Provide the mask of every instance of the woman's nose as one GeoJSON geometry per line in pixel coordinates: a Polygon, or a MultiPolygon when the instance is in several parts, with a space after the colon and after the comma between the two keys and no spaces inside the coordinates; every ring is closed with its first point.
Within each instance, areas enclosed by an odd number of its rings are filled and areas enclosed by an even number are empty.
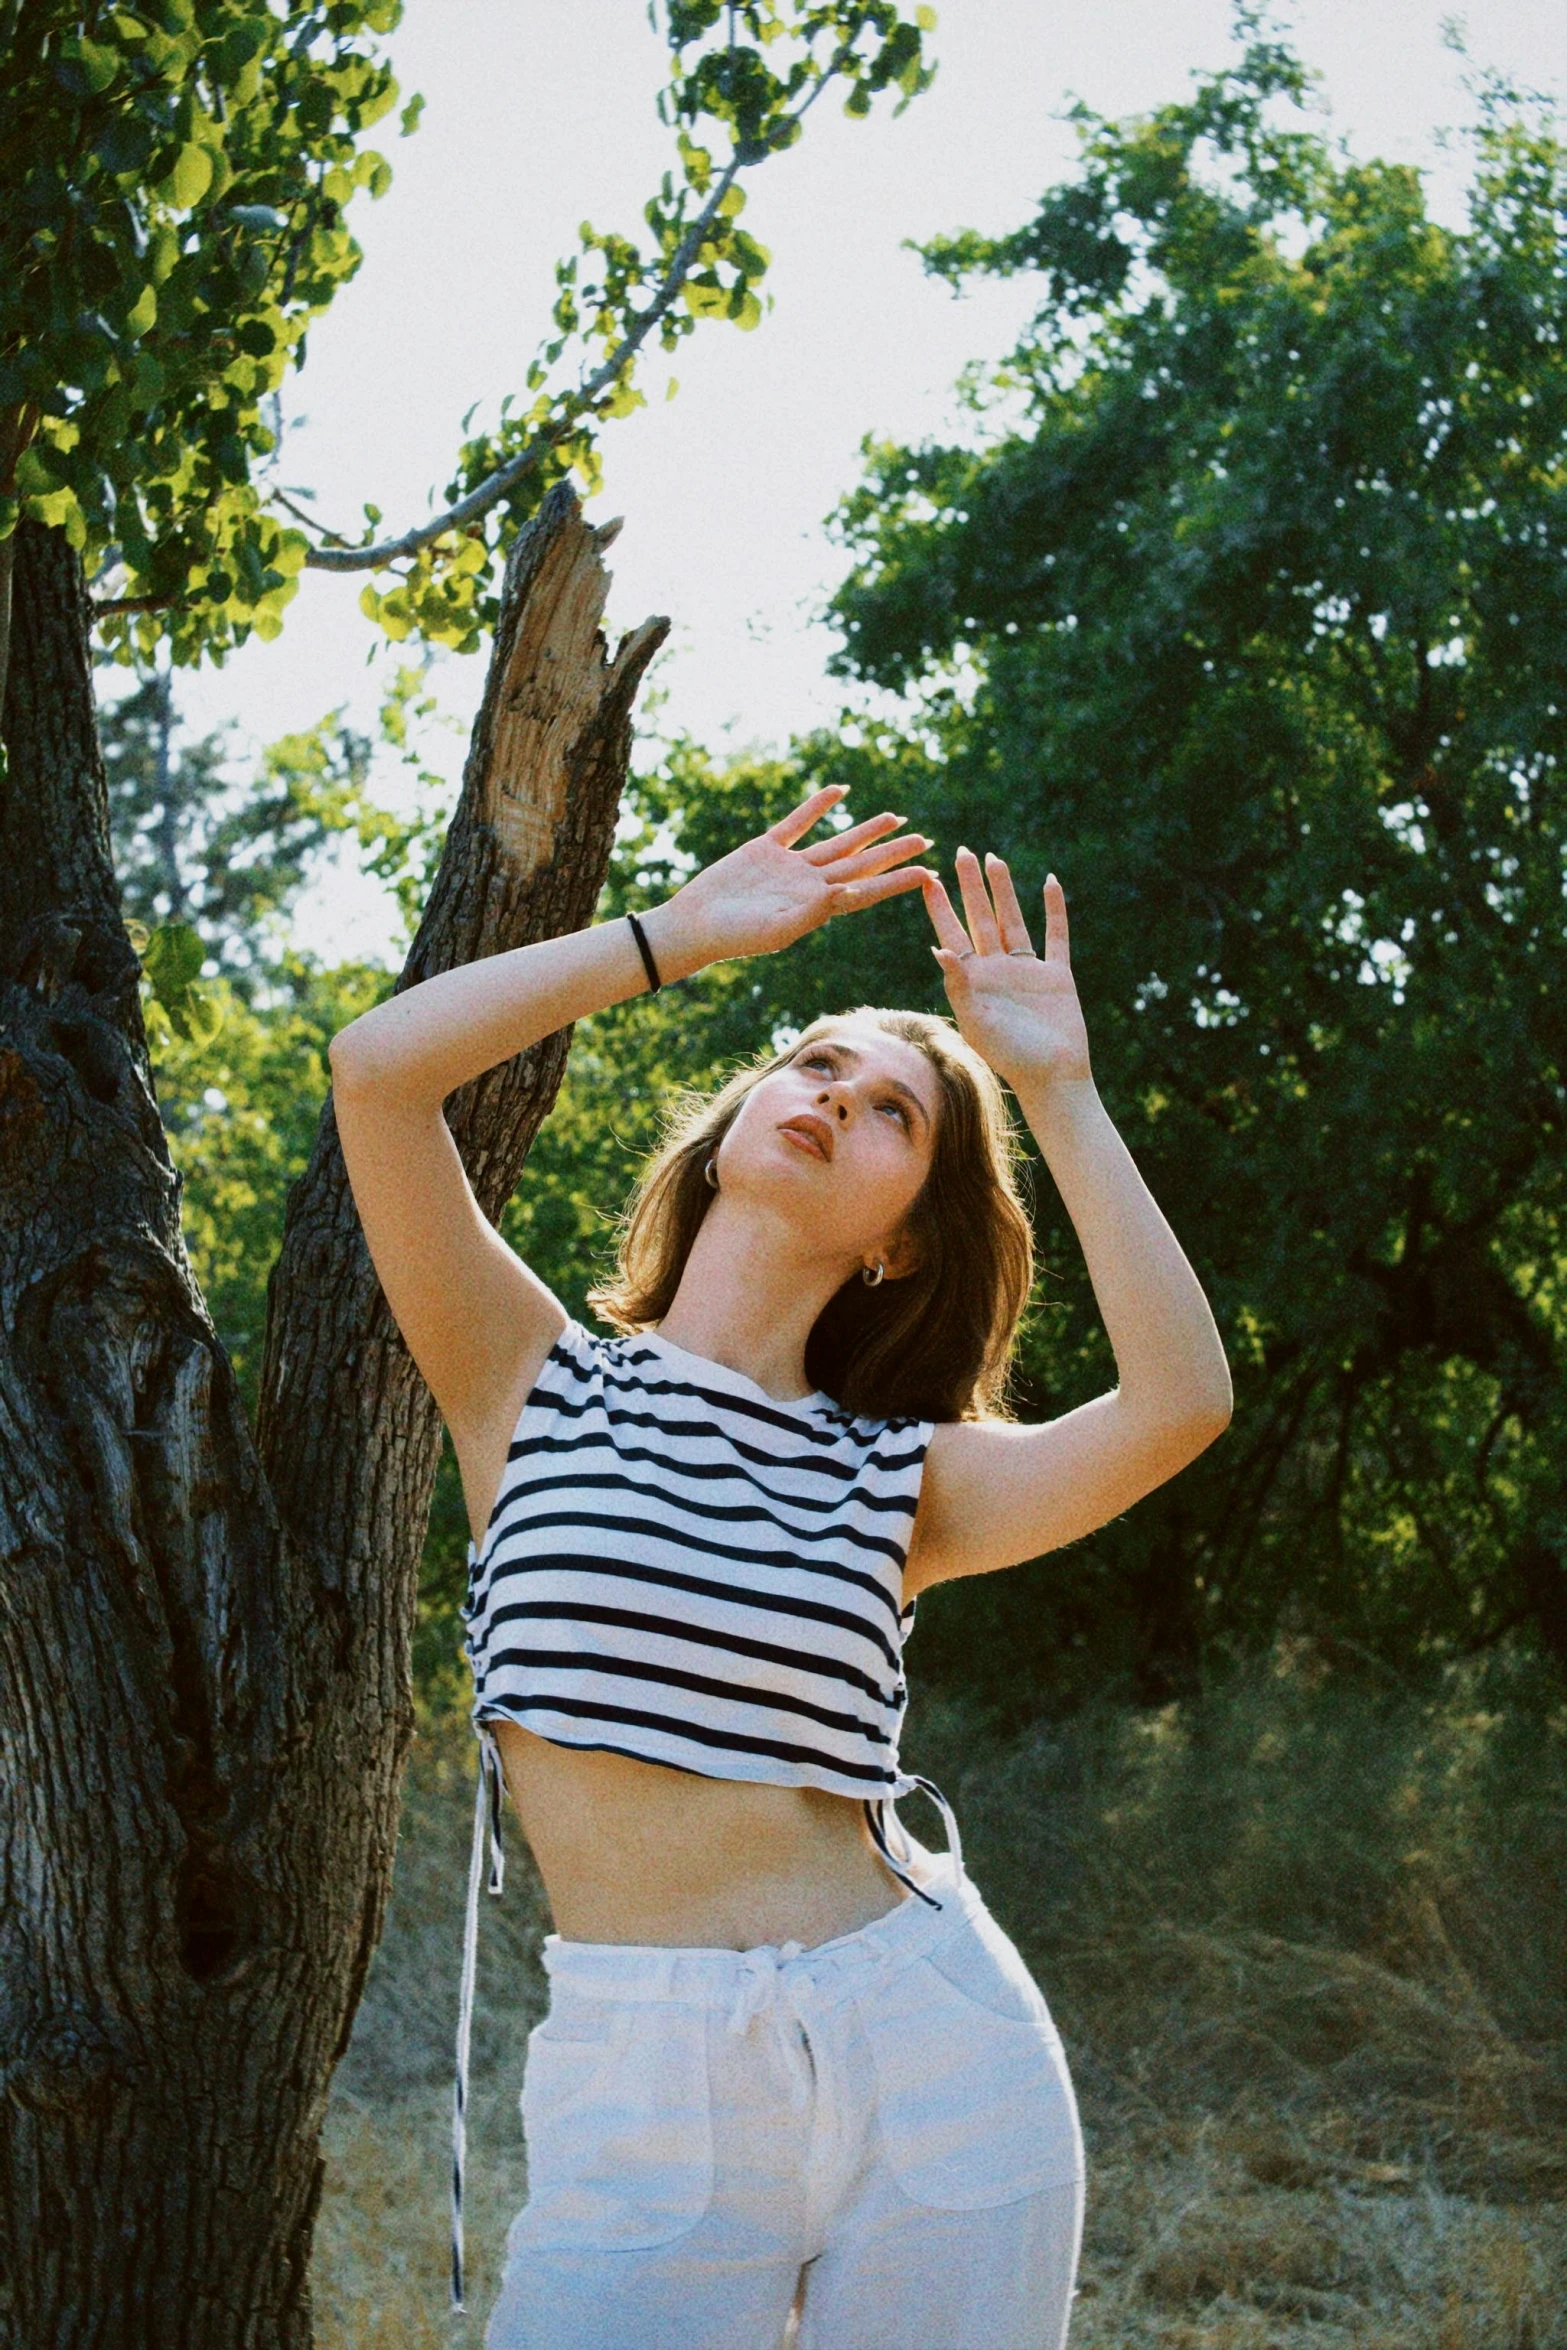
{"type": "MultiPolygon", "coordinates": [[[[840,1099],[835,1106],[837,1114],[842,1121],[847,1119],[847,1104],[840,1099]]],[[[832,1106],[832,1099],[830,1091],[824,1088],[818,1097],[820,1102],[832,1106]]]]}

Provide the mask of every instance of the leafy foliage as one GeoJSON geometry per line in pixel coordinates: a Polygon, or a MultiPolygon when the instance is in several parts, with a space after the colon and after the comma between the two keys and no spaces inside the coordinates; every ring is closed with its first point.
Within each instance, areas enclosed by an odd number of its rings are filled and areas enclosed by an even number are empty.
{"type": "MultiPolygon", "coordinates": [[[[661,13],[672,69],[659,101],[660,118],[675,134],[675,161],[644,208],[643,229],[634,236],[581,224],[579,250],[558,264],[551,325],[527,371],[522,403],[507,395],[494,427],[464,440],[445,492],[446,518],[379,549],[380,560],[404,560],[404,574],[389,590],[366,585],[362,608],[396,639],[412,634],[472,651],[496,618],[499,560],[512,535],[557,481],[574,472],[590,490],[598,485],[597,427],[645,403],[638,377],[641,354],[652,338],[669,354],[707,318],[753,329],[762,318],[761,286],[771,255],[739,222],[748,200],[739,176],[798,141],[807,111],[833,82],[841,86],[847,113],[865,117],[881,92],[898,92],[898,111],[930,83],[921,43],[936,19],[927,6],[905,20],[892,0],[790,7],[766,0],[673,0],[661,13]]],[[[346,568],[366,568],[379,511],[372,511],[364,549],[321,554],[317,559],[346,568]]]]}
{"type": "Polygon", "coordinates": [[[279,13],[253,0],[170,0],[113,10],[41,0],[7,14],[7,128],[0,169],[0,539],[23,513],[65,530],[93,571],[119,577],[124,597],[106,627],[125,658],[166,631],[181,660],[277,632],[306,554],[305,536],[268,513],[257,474],[275,445],[264,407],[302,351],[307,328],[359,265],[344,215],[356,191],[384,192],[391,168],[362,138],[394,106],[398,88],[377,44],[399,17],[398,0],[294,0],[279,13]]]}
{"type": "MultiPolygon", "coordinates": [[[[378,42],[400,19],[400,0],[166,0],[113,10],[40,0],[6,12],[8,117],[0,177],[0,543],[22,513],[66,530],[101,584],[108,640],[130,661],[167,634],[177,660],[222,655],[253,632],[275,637],[304,565],[381,572],[362,600],[387,631],[473,650],[495,616],[499,561],[517,528],[561,477],[596,481],[598,427],[642,404],[637,356],[653,336],[669,352],[706,317],[755,326],[769,254],[739,221],[746,199],[738,176],[796,142],[807,110],[835,82],[855,116],[888,91],[903,105],[930,81],[922,45],[933,11],[902,18],[893,0],[787,6],[776,0],[676,0],[662,14],[672,70],[659,104],[676,150],[635,236],[583,226],[578,250],[560,263],[551,324],[519,390],[503,399],[494,429],[464,435],[441,516],[381,545],[374,506],[357,546],[318,529],[274,482],[278,386],[304,356],[306,333],[361,259],[344,217],[356,192],[385,193],[392,168],[363,136],[395,106],[398,89],[378,42]]],[[[417,98],[402,110],[405,134],[418,122],[417,98]]]]}
{"type": "MultiPolygon", "coordinates": [[[[836,601],[844,672],[905,697],[899,721],[880,702],[857,740],[815,744],[808,764],[903,808],[944,841],[995,845],[1035,880],[1048,860],[1067,881],[1100,1083],[1217,1302],[1239,1380],[1235,1425],[1200,1467],[1078,1552],[929,1611],[1006,1675],[1055,1672],[1076,1643],[1158,1682],[1218,1637],[1260,1641],[1293,1620],[1390,1654],[1487,1644],[1524,1622],[1567,1658],[1567,1493],[1564,1489],[1564,1092],[1562,772],[1567,705],[1563,466],[1567,453],[1567,155],[1549,119],[1505,88],[1483,87],[1469,221],[1459,234],[1432,221],[1414,171],[1344,158],[1297,124],[1304,74],[1282,45],[1256,38],[1233,70],[1143,121],[1081,119],[1082,168],[1013,236],[942,239],[926,256],[936,272],[1039,271],[1043,301],[1029,333],[975,401],[1005,395],[1018,421],[969,447],[868,448],[865,480],[839,517],[855,565],[836,601]]],[[[1045,1261],[1057,1274],[1026,1354],[1029,1399],[1043,1411],[1077,1400],[1107,1369],[1070,1237],[1046,1209],[1045,1261]]],[[[918,1001],[932,995],[910,932],[890,928],[868,990],[918,1001]]]]}

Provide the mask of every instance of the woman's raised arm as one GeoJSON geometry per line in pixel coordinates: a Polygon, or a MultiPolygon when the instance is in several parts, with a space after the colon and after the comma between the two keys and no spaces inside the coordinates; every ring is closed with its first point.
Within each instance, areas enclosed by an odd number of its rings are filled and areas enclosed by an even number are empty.
{"type": "MultiPolygon", "coordinates": [[[[496,955],[431,978],[377,1005],[336,1034],[330,1048],[334,1103],[347,1170],[371,1255],[395,1319],[451,1430],[476,1531],[482,1534],[516,1416],[566,1318],[560,1303],[490,1226],[471,1191],[441,1107],[458,1087],[566,1025],[648,988],[649,980],[629,923],[617,921],[496,955]]],[[[844,795],[832,786],[812,795],[780,822],[693,877],[668,901],[641,918],[662,981],[684,977],[716,960],[780,948],[834,916],[921,885],[927,876],[905,861],[928,845],[923,836],[898,834],[902,819],[887,813],[803,849],[795,846],[844,795]]]]}
{"type": "Polygon", "coordinates": [[[1117,1365],[1117,1388],[1043,1426],[954,1422],[936,1429],[905,1587],[911,1593],[938,1581],[1010,1566],[1071,1541],[1108,1521],[1183,1468],[1224,1429],[1231,1412],[1231,1380],[1215,1321],[1196,1276],[1097,1094],[1091,1075],[1085,1027],[1071,976],[1065,896],[1053,875],[1045,885],[1045,956],[1035,956],[1005,862],[988,859],[993,906],[977,858],[960,849],[957,864],[968,929],[959,921],[939,881],[925,886],[950,1000],[960,1029],[1012,1088],[1076,1230],[1117,1365]]]}

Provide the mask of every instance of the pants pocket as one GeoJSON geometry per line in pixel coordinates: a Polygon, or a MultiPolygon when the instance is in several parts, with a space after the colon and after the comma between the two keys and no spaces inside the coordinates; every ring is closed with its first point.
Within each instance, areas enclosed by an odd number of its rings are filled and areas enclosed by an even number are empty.
{"type": "Polygon", "coordinates": [[[552,2014],[530,2034],[521,2100],[528,2166],[528,2201],[512,2227],[516,2248],[634,2250],[666,2244],[694,2226],[709,2208],[713,2187],[713,2138],[706,2013],[700,2009],[574,2001],[568,2016],[552,2014]]]}
{"type": "Polygon", "coordinates": [[[1017,2201],[1044,2189],[1082,2181],[1083,2154],[1075,2100],[1060,2039],[1043,1998],[1005,1934],[985,1915],[964,1921],[934,1952],[909,1962],[857,2003],[875,2063],[880,2131],[885,2158],[902,2191],[914,2202],[944,2211],[978,2210],[1017,2201]]]}

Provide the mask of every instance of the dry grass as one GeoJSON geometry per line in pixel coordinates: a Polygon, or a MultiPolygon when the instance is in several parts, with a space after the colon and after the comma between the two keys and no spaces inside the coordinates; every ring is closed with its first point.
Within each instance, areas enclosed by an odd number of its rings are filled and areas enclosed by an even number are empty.
{"type": "MultiPolygon", "coordinates": [[[[1153,1714],[1108,1711],[1002,1741],[957,1707],[926,1705],[912,1757],[954,1796],[974,1873],[1046,1987],[1071,2052],[1091,2153],[1089,2215],[1074,2350],[1567,2350],[1567,1719],[1529,1686],[1455,1678],[1438,1693],[1374,1692],[1325,1679],[1297,1653],[1189,1705],[1153,1714]]],[[[523,2174],[516,2100],[525,2031],[542,2007],[537,1885],[516,1857],[504,1902],[486,1905],[476,2039],[468,2319],[447,2316],[445,2210],[452,2029],[472,1764],[461,1722],[431,1727],[411,1773],[392,1915],[333,2104],[315,2282],[323,2350],[477,2350],[523,2174]]]]}

